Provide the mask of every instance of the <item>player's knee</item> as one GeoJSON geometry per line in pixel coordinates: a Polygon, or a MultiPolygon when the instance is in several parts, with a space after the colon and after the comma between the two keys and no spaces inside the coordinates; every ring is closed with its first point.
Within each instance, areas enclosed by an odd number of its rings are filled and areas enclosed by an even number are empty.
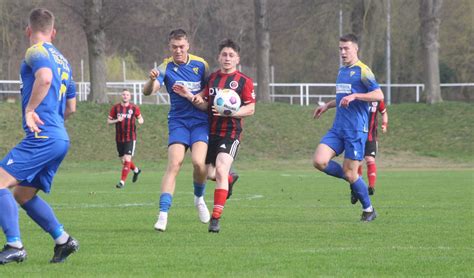
{"type": "Polygon", "coordinates": [[[15,191],[14,189],[13,194],[16,201],[19,205],[23,205],[33,198],[35,196],[26,195],[18,191],[15,191]]]}
{"type": "Polygon", "coordinates": [[[313,162],[313,166],[319,170],[322,171],[327,168],[328,162],[328,161],[321,159],[318,157],[314,157],[313,162]]]}
{"type": "Polygon", "coordinates": [[[355,182],[356,182],[359,177],[357,171],[349,170],[344,170],[345,178],[346,176],[347,181],[351,184],[355,182]]]}

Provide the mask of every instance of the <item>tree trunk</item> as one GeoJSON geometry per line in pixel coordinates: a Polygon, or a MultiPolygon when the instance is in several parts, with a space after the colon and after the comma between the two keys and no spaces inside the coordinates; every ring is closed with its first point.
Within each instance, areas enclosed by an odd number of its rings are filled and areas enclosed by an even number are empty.
{"type": "Polygon", "coordinates": [[[108,100],[106,92],[106,78],[107,74],[106,69],[106,61],[105,50],[106,38],[102,18],[102,14],[103,0],[84,0],[84,21],[85,25],[84,29],[87,37],[88,50],[90,74],[90,80],[91,84],[90,91],[90,96],[89,100],[99,103],[107,103],[108,100]]]}
{"type": "Polygon", "coordinates": [[[442,102],[440,83],[439,58],[439,35],[440,15],[442,3],[442,0],[421,0],[419,13],[421,24],[421,32],[423,56],[424,76],[425,92],[427,92],[427,98],[426,100],[428,104],[432,104],[442,102]]]}
{"type": "Polygon", "coordinates": [[[359,58],[371,68],[373,65],[376,43],[377,28],[381,19],[379,16],[379,7],[380,3],[378,1],[364,0],[351,1],[353,7],[351,13],[351,27],[352,33],[358,37],[359,43],[359,58]]]}
{"type": "Polygon", "coordinates": [[[257,100],[265,103],[269,103],[271,101],[270,96],[270,90],[269,86],[270,80],[270,37],[268,25],[267,8],[267,0],[254,0],[255,10],[255,19],[256,41],[257,49],[256,47],[257,57],[257,100]]]}

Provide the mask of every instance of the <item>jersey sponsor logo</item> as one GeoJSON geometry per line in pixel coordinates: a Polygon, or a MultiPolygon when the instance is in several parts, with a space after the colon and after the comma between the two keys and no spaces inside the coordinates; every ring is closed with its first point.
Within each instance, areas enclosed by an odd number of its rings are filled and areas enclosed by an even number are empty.
{"type": "Polygon", "coordinates": [[[338,83],[340,84],[336,84],[336,94],[351,94],[351,84],[343,83],[338,83]]]}
{"type": "Polygon", "coordinates": [[[200,91],[201,89],[201,81],[193,82],[189,81],[185,81],[179,80],[181,81],[176,81],[175,84],[178,84],[184,86],[190,90],[190,91],[195,92],[200,91]]]}
{"type": "Polygon", "coordinates": [[[238,82],[234,80],[232,81],[231,81],[229,85],[231,89],[235,90],[236,89],[238,88],[238,82]]]}
{"type": "Polygon", "coordinates": [[[13,164],[14,163],[13,159],[9,159],[7,162],[6,166],[7,164],[7,166],[13,164]]]}
{"type": "Polygon", "coordinates": [[[209,94],[210,96],[214,96],[218,94],[217,93],[222,89],[215,87],[211,87],[209,90],[209,94]]]}
{"type": "Polygon", "coordinates": [[[199,68],[198,67],[194,67],[193,70],[193,72],[197,75],[199,75],[199,68]]]}

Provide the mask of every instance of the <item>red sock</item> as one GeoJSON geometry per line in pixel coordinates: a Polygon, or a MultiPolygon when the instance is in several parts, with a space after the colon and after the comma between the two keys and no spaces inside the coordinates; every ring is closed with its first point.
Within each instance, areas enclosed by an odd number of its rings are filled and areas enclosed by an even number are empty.
{"type": "Polygon", "coordinates": [[[358,175],[361,176],[362,176],[362,165],[359,165],[358,170],[358,175]]]}
{"type": "Polygon", "coordinates": [[[220,218],[223,211],[223,209],[227,199],[228,190],[222,189],[215,189],[214,196],[214,206],[212,214],[212,218],[220,219],[218,218],[220,218]]]}
{"type": "Polygon", "coordinates": [[[132,162],[134,161],[130,161],[130,168],[133,172],[134,171],[136,167],[134,163],[132,162]]]}
{"type": "Polygon", "coordinates": [[[369,182],[369,187],[375,188],[376,177],[376,173],[377,171],[375,162],[368,162],[367,165],[367,175],[369,182]]]}
{"type": "Polygon", "coordinates": [[[132,162],[125,161],[123,165],[122,173],[121,178],[121,180],[125,182],[130,171],[130,163],[132,162]]]}
{"type": "Polygon", "coordinates": [[[233,176],[229,174],[228,177],[228,184],[231,184],[233,181],[233,176]]]}

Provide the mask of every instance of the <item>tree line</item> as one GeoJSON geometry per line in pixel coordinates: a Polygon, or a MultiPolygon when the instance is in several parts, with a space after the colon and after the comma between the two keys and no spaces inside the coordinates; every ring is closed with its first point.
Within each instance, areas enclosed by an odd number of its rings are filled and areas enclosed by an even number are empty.
{"type": "MultiPolygon", "coordinates": [[[[103,83],[107,78],[107,57],[131,57],[144,73],[143,80],[147,79],[146,72],[168,55],[167,36],[171,29],[184,28],[190,36],[191,53],[204,57],[214,70],[217,66],[217,46],[219,41],[229,37],[242,45],[241,64],[250,77],[268,82],[269,66],[273,65],[276,82],[334,82],[339,68],[338,46],[340,15],[342,11],[342,33],[356,33],[361,38],[360,53],[361,60],[371,67],[380,83],[386,82],[386,58],[385,46],[386,32],[387,0],[243,0],[239,1],[223,0],[134,0],[32,0],[28,1],[0,0],[0,79],[17,79],[19,66],[28,44],[22,28],[26,25],[28,13],[32,8],[41,6],[50,9],[56,16],[57,38],[55,42],[72,64],[76,78],[80,72],[80,60],[85,60],[85,79],[94,84],[92,90],[97,92],[94,101],[105,102],[103,83]]],[[[432,98],[426,97],[427,103],[441,101],[441,95],[429,85],[437,82],[436,77],[442,82],[472,82],[474,55],[472,43],[474,39],[474,1],[468,0],[443,1],[439,0],[391,0],[391,83],[426,83],[426,91],[433,92],[439,96],[432,98]],[[437,60],[439,70],[432,64],[437,60]]],[[[461,96],[467,99],[472,98],[472,90],[462,87],[461,96]]],[[[402,94],[393,94],[392,101],[397,102],[406,97],[402,94]]],[[[321,89],[321,93],[328,93],[327,89],[321,89]]]]}

